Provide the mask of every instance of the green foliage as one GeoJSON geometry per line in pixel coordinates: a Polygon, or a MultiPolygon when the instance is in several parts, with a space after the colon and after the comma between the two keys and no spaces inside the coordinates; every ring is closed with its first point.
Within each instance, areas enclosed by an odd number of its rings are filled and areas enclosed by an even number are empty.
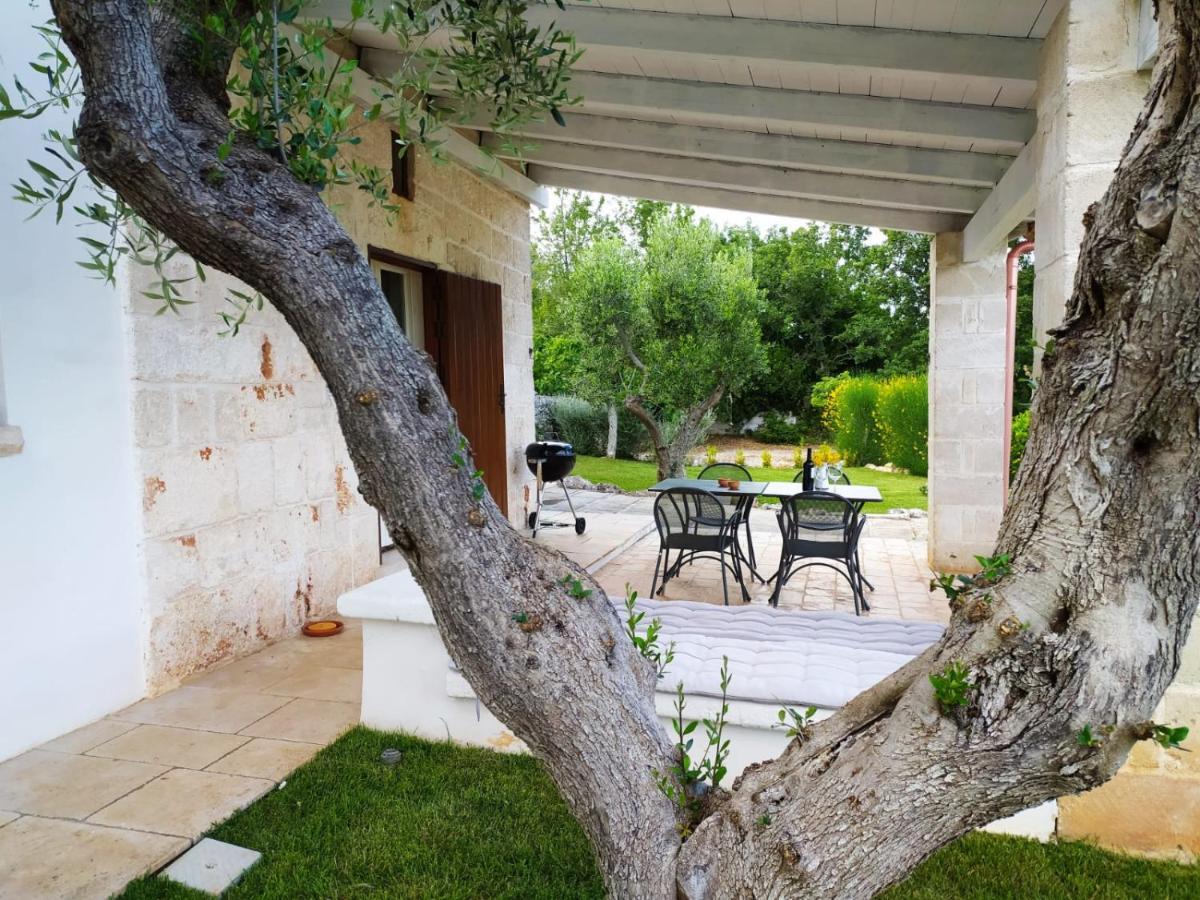
{"type": "Polygon", "coordinates": [[[964,663],[956,660],[951,662],[939,673],[930,673],[929,680],[934,690],[936,698],[943,712],[948,712],[967,705],[970,691],[975,686],[968,680],[969,670],[964,663]]]}
{"type": "MultiPolygon", "coordinates": [[[[570,396],[538,398],[538,402],[544,409],[537,422],[539,436],[557,435],[559,439],[571,443],[579,455],[602,456],[606,451],[608,432],[608,415],[606,407],[570,396]]],[[[646,432],[642,425],[624,407],[618,407],[618,428],[616,453],[619,458],[631,459],[647,449],[646,432]]]]}
{"type": "Polygon", "coordinates": [[[785,706],[778,711],[778,723],[772,726],[786,729],[787,736],[798,738],[803,742],[809,737],[812,721],[817,711],[817,707],[810,706],[802,712],[785,706]]]}
{"type": "MultiPolygon", "coordinates": [[[[545,112],[561,122],[560,108],[576,101],[565,92],[569,69],[579,56],[571,37],[555,27],[541,29],[526,22],[524,0],[409,0],[385,4],[347,0],[348,21],[338,23],[346,32],[368,24],[401,50],[401,65],[357,118],[352,79],[358,63],[340,58],[328,46],[342,37],[331,21],[300,17],[307,0],[246,3],[241,0],[214,0],[206,3],[173,5],[184,37],[194,43],[197,75],[223,78],[231,100],[228,137],[205,158],[203,150],[195,161],[210,188],[222,190],[234,165],[246,166],[242,152],[251,148],[273,155],[299,181],[320,191],[332,185],[350,185],[368,194],[371,204],[393,213],[389,173],[352,156],[362,122],[386,121],[405,149],[420,143],[436,157],[441,148],[440,128],[486,115],[500,132],[509,132],[545,112]],[[435,31],[446,38],[435,46],[426,39],[435,31]],[[221,71],[231,57],[236,61],[229,72],[221,71]]],[[[79,184],[87,183],[86,199],[70,206],[83,228],[84,268],[111,284],[123,259],[153,269],[156,277],[144,294],[175,313],[189,302],[183,291],[205,279],[204,270],[196,263],[189,275],[168,266],[180,251],[168,234],[140,218],[118,195],[84,169],[72,134],[48,131],[42,161],[29,161],[36,178],[17,181],[17,199],[34,206],[34,215],[51,206],[60,221],[79,184]]],[[[12,90],[0,84],[0,119],[35,118],[49,109],[70,110],[83,94],[80,76],[53,21],[36,29],[45,48],[30,65],[42,89],[34,91],[15,77],[12,90]]],[[[226,309],[219,313],[226,334],[234,334],[263,300],[258,295],[229,290],[226,309]]]]}
{"type": "Polygon", "coordinates": [[[567,574],[558,582],[565,587],[569,596],[573,599],[582,601],[593,595],[593,590],[585,587],[581,579],[571,574],[567,574]]]}
{"type": "Polygon", "coordinates": [[[1015,478],[1025,451],[1029,435],[1030,419],[1031,414],[1028,409],[1012,417],[1012,434],[1010,452],[1010,478],[1015,478]]]}
{"type": "Polygon", "coordinates": [[[998,554],[994,556],[975,555],[974,559],[980,567],[980,572],[975,575],[973,581],[974,585],[989,585],[1008,575],[1011,571],[1011,554],[998,554]]]}
{"type": "Polygon", "coordinates": [[[659,643],[661,620],[656,617],[650,621],[644,634],[638,634],[638,627],[647,613],[634,611],[638,594],[627,583],[625,605],[627,614],[626,623],[627,633],[640,654],[654,664],[657,677],[661,680],[674,657],[674,641],[663,648],[659,643]]]}
{"type": "Polygon", "coordinates": [[[763,422],[759,429],[754,432],[754,438],[764,443],[777,444],[796,444],[805,440],[807,430],[802,422],[788,422],[784,415],[775,411],[769,411],[763,415],[763,422]]]}
{"type": "Polygon", "coordinates": [[[974,575],[955,575],[944,573],[936,573],[930,582],[930,590],[940,589],[944,592],[952,609],[957,609],[959,597],[971,589],[992,585],[1011,572],[1011,556],[1007,553],[994,556],[975,555],[974,559],[980,567],[980,571],[974,575]]]}
{"type": "Polygon", "coordinates": [[[823,411],[827,406],[830,398],[834,391],[845,381],[853,377],[850,372],[844,371],[837,374],[823,377],[813,384],[809,397],[811,406],[816,410],[823,411]]]}
{"type": "Polygon", "coordinates": [[[533,368],[534,382],[537,394],[548,395],[569,395],[574,389],[580,364],[581,346],[577,337],[572,334],[554,334],[534,342],[533,368]]]}
{"type": "Polygon", "coordinates": [[[688,411],[720,387],[735,391],[764,365],[758,321],[761,305],[748,253],[722,246],[715,228],[706,220],[692,221],[668,215],[651,224],[644,253],[618,238],[600,238],[578,257],[569,293],[570,317],[583,348],[580,376],[584,396],[633,396],[666,413],[688,411]]]}
{"type": "Polygon", "coordinates": [[[1101,739],[1093,734],[1090,724],[1085,724],[1076,735],[1076,743],[1083,748],[1092,749],[1099,747],[1102,743],[1101,739]]]}
{"type": "Polygon", "coordinates": [[[875,414],[880,388],[878,381],[869,377],[852,377],[842,381],[831,394],[824,412],[824,417],[835,443],[850,465],[860,466],[869,463],[877,464],[885,461],[875,414]]]}
{"type": "Polygon", "coordinates": [[[705,454],[705,461],[706,465],[711,465],[717,463],[718,453],[716,446],[711,444],[706,447],[705,454]]]}
{"type": "Polygon", "coordinates": [[[875,411],[875,419],[884,458],[889,462],[914,474],[923,476],[928,474],[928,386],[926,374],[892,376],[880,385],[875,411]]]}
{"type": "Polygon", "coordinates": [[[763,450],[761,453],[761,464],[762,468],[768,469],[772,468],[773,457],[769,450],[763,450]]]}
{"type": "Polygon", "coordinates": [[[745,454],[743,449],[739,447],[735,452],[735,463],[740,466],[745,466],[745,454]]]}
{"type": "Polygon", "coordinates": [[[660,791],[685,812],[686,820],[681,829],[681,837],[688,838],[699,821],[702,807],[701,796],[706,781],[709,789],[717,789],[727,773],[726,763],[729,753],[730,743],[723,735],[729,710],[727,695],[732,678],[728,668],[728,658],[724,656],[720,674],[721,706],[716,716],[699,720],[686,721],[684,717],[686,701],[682,682],[677,684],[672,727],[674,733],[677,758],[669,773],[653,772],[660,791]],[[695,758],[691,755],[695,740],[693,735],[700,724],[704,725],[707,744],[701,755],[695,758]]]}
{"type": "Polygon", "coordinates": [[[1151,739],[1165,749],[1182,749],[1181,744],[1187,737],[1189,733],[1189,728],[1185,726],[1170,726],[1155,723],[1152,727],[1151,739]]]}

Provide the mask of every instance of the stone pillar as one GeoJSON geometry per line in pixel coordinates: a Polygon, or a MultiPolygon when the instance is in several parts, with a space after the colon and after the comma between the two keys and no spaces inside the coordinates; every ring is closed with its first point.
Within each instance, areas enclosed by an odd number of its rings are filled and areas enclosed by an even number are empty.
{"type": "MultiPolygon", "coordinates": [[[[1072,0],[1049,31],[1042,48],[1037,107],[1042,150],[1037,175],[1038,202],[1036,213],[1036,278],[1034,290],[1034,335],[1039,345],[1044,344],[1047,331],[1061,323],[1073,283],[1079,246],[1083,235],[1083,216],[1089,206],[1100,198],[1110,182],[1125,143],[1140,112],[1148,85],[1148,73],[1137,71],[1138,0],[1072,0]]],[[[1034,356],[1040,362],[1041,350],[1034,356]]]]}
{"type": "Polygon", "coordinates": [[[934,571],[966,571],[978,569],[973,557],[992,553],[1004,505],[1005,353],[1005,246],[977,262],[962,261],[962,233],[939,233],[932,243],[930,267],[929,468],[929,560],[934,571]]]}

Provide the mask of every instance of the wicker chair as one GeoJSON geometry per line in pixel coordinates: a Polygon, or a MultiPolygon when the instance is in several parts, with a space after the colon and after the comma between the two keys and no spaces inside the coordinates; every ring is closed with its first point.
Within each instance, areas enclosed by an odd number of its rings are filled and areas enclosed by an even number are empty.
{"type": "Polygon", "coordinates": [[[693,488],[672,488],[661,493],[654,503],[654,521],[660,537],[660,547],[651,588],[651,596],[660,595],[670,579],[678,575],[683,565],[689,565],[700,559],[715,559],[721,565],[724,600],[728,606],[728,573],[732,573],[741,590],[744,602],[749,602],[750,598],[742,579],[741,565],[736,542],[739,515],[736,509],[728,516],[726,507],[713,493],[693,488]],[[672,551],[676,552],[675,561],[671,560],[672,551]],[[659,582],[660,568],[662,573],[661,586],[659,582]]]}
{"type": "Polygon", "coordinates": [[[856,615],[869,608],[863,592],[863,580],[858,561],[858,543],[865,523],[852,502],[834,493],[811,491],[784,499],[781,510],[777,517],[783,540],[780,565],[770,603],[777,606],[782,589],[790,578],[801,569],[818,566],[832,569],[845,577],[852,589],[856,615]]]}
{"type": "MultiPolygon", "coordinates": [[[[722,496],[719,500],[732,512],[736,511],[740,513],[741,524],[745,534],[748,562],[753,573],[757,567],[750,526],[750,512],[753,507],[753,499],[733,496],[722,496]]],[[[739,464],[718,462],[707,465],[697,476],[702,480],[716,480],[723,478],[745,481],[754,481],[748,469],[739,464]]]]}

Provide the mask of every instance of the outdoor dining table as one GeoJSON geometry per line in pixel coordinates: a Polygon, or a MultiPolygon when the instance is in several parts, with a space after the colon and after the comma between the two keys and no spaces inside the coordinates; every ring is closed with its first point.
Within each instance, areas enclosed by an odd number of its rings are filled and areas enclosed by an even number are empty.
{"type": "MultiPolygon", "coordinates": [[[[706,491],[718,497],[739,498],[738,513],[748,517],[755,500],[761,497],[782,500],[804,492],[802,483],[789,481],[758,481],[740,480],[736,488],[721,485],[718,481],[693,478],[670,478],[659,481],[649,488],[650,492],[661,492],[676,488],[688,488],[706,491]]],[[[841,496],[852,504],[857,517],[866,503],[882,502],[883,498],[877,487],[864,485],[836,484],[827,486],[823,491],[841,496]]],[[[755,577],[762,581],[771,581],[762,578],[752,561],[747,557],[735,535],[735,542],[739,556],[755,577]]]]}

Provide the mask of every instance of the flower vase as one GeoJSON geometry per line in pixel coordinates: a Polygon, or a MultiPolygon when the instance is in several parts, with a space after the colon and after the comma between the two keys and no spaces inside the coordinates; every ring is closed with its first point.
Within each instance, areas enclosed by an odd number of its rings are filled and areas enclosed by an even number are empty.
{"type": "Polygon", "coordinates": [[[816,467],[814,474],[814,490],[820,491],[824,491],[828,489],[829,485],[828,464],[823,464],[816,467]]]}

